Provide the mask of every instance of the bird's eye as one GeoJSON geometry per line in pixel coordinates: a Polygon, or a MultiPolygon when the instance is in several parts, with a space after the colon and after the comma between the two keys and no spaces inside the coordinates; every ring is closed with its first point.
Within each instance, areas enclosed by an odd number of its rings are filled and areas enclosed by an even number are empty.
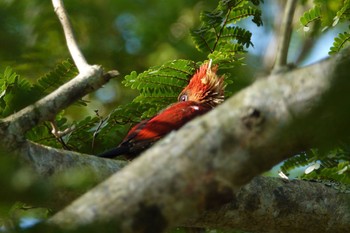
{"type": "Polygon", "coordinates": [[[188,100],[188,96],[185,94],[180,96],[179,101],[187,101],[188,100]]]}

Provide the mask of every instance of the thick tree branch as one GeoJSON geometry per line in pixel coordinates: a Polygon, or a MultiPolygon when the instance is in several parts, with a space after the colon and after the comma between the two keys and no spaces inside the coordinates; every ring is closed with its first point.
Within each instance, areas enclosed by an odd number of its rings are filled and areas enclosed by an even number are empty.
{"type": "Polygon", "coordinates": [[[42,199],[41,197],[40,203],[32,203],[40,206],[44,206],[56,211],[60,209],[85,192],[90,188],[101,182],[109,176],[118,171],[127,164],[127,162],[107,159],[102,159],[95,156],[87,155],[65,150],[56,149],[28,141],[22,146],[19,160],[30,166],[33,170],[39,182],[43,182],[42,187],[45,183],[45,189],[46,193],[41,193],[42,199]],[[60,181],[70,174],[70,176],[80,176],[84,175],[84,186],[75,188],[72,188],[70,184],[57,184],[57,181],[60,181]]]}
{"type": "Polygon", "coordinates": [[[85,59],[78,46],[67,14],[62,0],[52,0],[52,3],[55,11],[62,25],[64,32],[68,48],[73,59],[75,64],[80,72],[82,72],[86,69],[88,69],[88,64],[85,59]]]}
{"type": "Polygon", "coordinates": [[[204,210],[219,206],[229,201],[235,192],[254,177],[284,159],[312,146],[324,146],[346,138],[350,125],[348,120],[350,116],[350,100],[342,97],[350,88],[350,81],[347,77],[350,63],[348,48],[344,53],[314,65],[282,74],[275,74],[266,79],[258,81],[239,93],[211,112],[189,123],[176,133],[171,134],[125,168],[74,202],[68,207],[51,218],[49,223],[68,228],[91,224],[95,222],[118,222],[121,232],[155,232],[162,232],[169,227],[178,224],[186,219],[197,215],[204,210]]]}
{"type": "Polygon", "coordinates": [[[346,204],[350,202],[350,194],[340,192],[334,188],[328,187],[324,184],[299,180],[295,180],[287,182],[283,179],[263,177],[255,177],[249,184],[245,186],[235,194],[231,202],[214,211],[207,211],[198,218],[186,222],[186,226],[216,229],[237,229],[250,232],[269,232],[286,232],[301,233],[306,232],[310,233],[331,232],[346,232],[350,227],[350,206],[346,204]]]}
{"type": "MultiPolygon", "coordinates": [[[[185,222],[184,226],[193,227],[227,229],[238,229],[253,232],[260,232],[261,228],[268,232],[286,232],[289,228],[289,232],[323,232],[329,229],[333,232],[342,232],[350,227],[350,210],[346,205],[350,200],[350,192],[342,193],[334,188],[320,183],[296,180],[288,181],[276,178],[262,177],[257,177],[228,199],[232,200],[227,204],[215,209],[211,209],[202,214],[197,218],[185,222]],[[286,227],[285,222],[296,222],[286,227]],[[253,219],[255,224],[251,224],[253,219]]],[[[68,204],[77,196],[82,194],[86,189],[77,189],[65,188],[65,186],[53,187],[55,178],[73,172],[82,172],[89,175],[90,186],[98,183],[119,170],[127,164],[126,162],[107,159],[102,159],[92,156],[79,154],[72,152],[50,148],[34,143],[28,142],[28,147],[25,151],[25,161],[33,166],[35,173],[44,178],[48,189],[47,199],[41,198],[39,204],[57,210],[68,204]]]]}
{"type": "Polygon", "coordinates": [[[106,159],[102,159],[98,157],[90,155],[78,153],[70,151],[58,149],[38,144],[33,142],[27,141],[24,147],[23,147],[20,160],[26,162],[32,167],[37,175],[44,178],[48,178],[55,175],[59,175],[65,173],[70,169],[79,169],[83,170],[86,169],[92,172],[97,182],[99,182],[103,180],[114,173],[118,171],[128,163],[125,161],[106,159]]]}
{"type": "MultiPolygon", "coordinates": [[[[320,183],[298,180],[288,181],[277,178],[257,177],[232,196],[229,203],[218,208],[208,210],[197,218],[186,221],[184,226],[191,227],[226,229],[238,229],[251,232],[261,232],[261,228],[268,232],[313,232],[317,233],[329,230],[333,232],[342,232],[350,227],[350,211],[346,205],[350,200],[350,194],[340,192],[334,188],[320,183]],[[296,223],[286,226],[286,222],[296,223]]],[[[103,159],[92,156],[79,154],[72,152],[50,148],[34,143],[28,142],[25,159],[26,163],[33,165],[35,173],[44,178],[45,184],[46,196],[42,192],[39,204],[57,211],[87,189],[74,189],[63,186],[55,187],[55,179],[65,174],[76,175],[78,171],[88,175],[90,186],[98,183],[122,168],[126,163],[122,161],[103,159]]]]}
{"type": "Polygon", "coordinates": [[[104,159],[94,156],[54,148],[27,141],[15,153],[7,150],[1,150],[1,154],[9,156],[0,158],[2,168],[6,165],[6,172],[7,176],[0,176],[0,182],[2,185],[2,192],[0,192],[0,200],[21,201],[36,206],[49,208],[56,213],[73,200],[124,167],[128,163],[125,161],[104,159]],[[21,177],[16,179],[15,177],[21,177]]]}
{"type": "Polygon", "coordinates": [[[280,71],[281,69],[287,65],[287,60],[290,41],[292,29],[292,26],[293,18],[297,3],[297,0],[287,0],[283,17],[280,30],[279,42],[278,51],[277,49],[276,59],[273,71],[276,72],[280,71]]]}
{"type": "MultiPolygon", "coordinates": [[[[333,232],[343,232],[350,227],[350,210],[346,204],[350,202],[350,193],[340,193],[336,188],[319,183],[299,180],[288,181],[277,178],[257,177],[232,196],[229,203],[218,208],[208,210],[197,218],[186,221],[184,226],[217,229],[238,229],[251,232],[261,232],[261,228],[268,232],[324,232],[329,230],[333,232]],[[286,222],[296,223],[286,226],[286,222]]],[[[29,142],[28,145],[26,161],[34,166],[34,171],[52,185],[55,177],[79,170],[89,174],[89,179],[93,185],[103,180],[125,166],[126,162],[107,159],[102,159],[92,156],[79,154],[72,152],[55,149],[29,142]]],[[[66,205],[85,190],[78,189],[76,190],[66,189],[62,186],[55,190],[49,185],[50,190],[47,200],[41,198],[40,204],[57,210],[66,205]]]]}

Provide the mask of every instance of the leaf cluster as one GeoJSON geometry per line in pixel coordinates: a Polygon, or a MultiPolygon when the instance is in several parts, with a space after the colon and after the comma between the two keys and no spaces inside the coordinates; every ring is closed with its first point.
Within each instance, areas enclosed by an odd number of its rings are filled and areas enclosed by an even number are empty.
{"type": "MultiPolygon", "coordinates": [[[[310,9],[303,14],[300,19],[301,24],[304,26],[304,31],[309,31],[310,24],[314,24],[315,27],[324,31],[331,27],[336,26],[339,22],[343,22],[349,24],[350,20],[350,0],[334,0],[314,0],[314,7],[310,9]]],[[[350,25],[346,31],[339,33],[338,36],[334,38],[333,44],[329,52],[330,55],[338,53],[350,40],[350,25]]]]}
{"type": "MultiPolygon", "coordinates": [[[[125,79],[122,83],[127,87],[138,90],[141,93],[136,97],[133,102],[154,104],[163,107],[173,102],[177,102],[177,97],[183,88],[187,85],[189,78],[195,71],[197,67],[196,63],[192,61],[179,59],[180,60],[176,60],[167,62],[161,66],[156,67],[152,67],[146,71],[141,73],[138,76],[135,71],[125,77],[125,79]]],[[[149,114],[144,114],[145,117],[149,116],[154,115],[155,112],[149,112],[149,114]]]]}
{"type": "Polygon", "coordinates": [[[2,118],[7,116],[31,104],[50,93],[57,88],[69,80],[77,74],[77,71],[74,65],[70,60],[66,60],[59,64],[51,71],[47,74],[39,78],[36,82],[32,84],[26,79],[21,77],[8,66],[3,73],[0,73],[0,115],[2,118]]]}
{"type": "Polygon", "coordinates": [[[303,171],[301,178],[307,179],[318,180],[327,180],[340,182],[346,184],[350,184],[350,148],[344,145],[340,146],[327,151],[322,151],[318,149],[311,149],[295,156],[285,161],[281,167],[281,171],[287,174],[294,169],[302,169],[303,171]]]}
{"type": "Polygon", "coordinates": [[[220,63],[221,68],[230,68],[235,64],[234,61],[237,61],[236,54],[244,53],[246,48],[253,45],[251,41],[252,33],[249,31],[237,25],[237,22],[249,17],[252,17],[252,21],[258,26],[262,26],[261,12],[258,6],[262,1],[250,1],[228,0],[221,0],[214,11],[206,11],[202,12],[200,17],[202,25],[197,29],[191,31],[191,35],[197,49],[210,55],[208,57],[214,61],[214,63],[220,63]]]}

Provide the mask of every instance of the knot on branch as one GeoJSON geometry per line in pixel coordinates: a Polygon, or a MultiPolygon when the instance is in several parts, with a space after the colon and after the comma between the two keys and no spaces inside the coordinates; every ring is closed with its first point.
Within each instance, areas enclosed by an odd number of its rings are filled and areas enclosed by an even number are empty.
{"type": "Polygon", "coordinates": [[[264,117],[261,111],[258,109],[251,107],[249,107],[243,114],[243,115],[241,118],[243,125],[250,131],[254,129],[258,129],[259,125],[260,127],[264,121],[264,117]]]}

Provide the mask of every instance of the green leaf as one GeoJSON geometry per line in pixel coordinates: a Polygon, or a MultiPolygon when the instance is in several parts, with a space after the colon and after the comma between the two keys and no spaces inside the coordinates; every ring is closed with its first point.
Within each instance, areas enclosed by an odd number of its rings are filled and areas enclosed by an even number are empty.
{"type": "Polygon", "coordinates": [[[5,117],[21,109],[30,104],[34,103],[39,97],[37,93],[31,90],[31,84],[27,80],[23,79],[9,67],[7,67],[2,75],[1,73],[0,76],[1,93],[0,100],[0,113],[1,117],[5,117]]]}
{"type": "Polygon", "coordinates": [[[301,24],[306,27],[310,24],[310,23],[320,19],[321,17],[321,12],[319,7],[318,6],[314,6],[316,7],[312,8],[308,11],[304,12],[303,16],[300,19],[301,24]]]}
{"type": "Polygon", "coordinates": [[[336,54],[337,53],[342,49],[344,48],[346,44],[350,41],[350,33],[346,32],[342,32],[344,33],[339,33],[337,37],[334,40],[332,47],[330,49],[329,54],[332,55],[336,54]]]}
{"type": "Polygon", "coordinates": [[[304,152],[303,152],[290,158],[283,162],[283,164],[280,168],[282,172],[287,174],[288,173],[292,170],[299,167],[305,166],[310,163],[315,161],[317,157],[315,156],[316,150],[310,150],[312,151],[304,152]]]}
{"type": "Polygon", "coordinates": [[[219,26],[222,22],[223,16],[224,13],[225,15],[225,12],[221,10],[215,10],[211,12],[207,11],[205,11],[200,14],[200,20],[204,23],[211,26],[211,27],[215,27],[219,26]]]}
{"type": "Polygon", "coordinates": [[[192,61],[186,60],[173,60],[175,61],[170,61],[161,66],[157,67],[153,67],[146,71],[137,75],[137,73],[133,72],[125,77],[125,79],[122,83],[126,86],[139,90],[141,94],[133,101],[136,102],[146,103],[149,102],[156,102],[161,103],[164,107],[164,103],[168,103],[176,101],[177,96],[180,92],[187,84],[189,79],[193,74],[196,68],[196,64],[192,61]]]}
{"type": "Polygon", "coordinates": [[[350,7],[350,0],[345,0],[343,3],[343,5],[339,11],[337,11],[336,15],[338,19],[344,18],[345,19],[349,19],[350,7]]]}
{"type": "Polygon", "coordinates": [[[340,183],[346,184],[350,184],[350,162],[348,161],[342,161],[331,167],[321,166],[321,168],[313,171],[307,174],[303,175],[303,178],[306,179],[323,180],[336,181],[340,183]]]}
{"type": "MultiPolygon", "coordinates": [[[[237,43],[242,45],[248,48],[248,47],[253,45],[251,41],[251,39],[252,33],[249,31],[239,27],[232,26],[228,26],[223,30],[222,37],[224,39],[230,39],[235,38],[237,41],[237,43]]],[[[234,44],[232,43],[224,43],[222,44],[229,45],[234,44]]],[[[236,51],[237,53],[237,50],[236,51]]]]}
{"type": "MultiPolygon", "coordinates": [[[[7,116],[33,103],[51,92],[56,89],[69,80],[74,77],[78,74],[77,70],[74,65],[70,60],[67,60],[57,65],[55,69],[44,76],[38,79],[36,83],[32,84],[26,79],[21,77],[16,73],[9,67],[6,68],[3,74],[0,74],[0,84],[1,88],[0,95],[0,115],[3,117],[7,116]]],[[[79,101],[80,104],[86,104],[82,101],[79,101]]]]}
{"type": "Polygon", "coordinates": [[[342,145],[328,151],[321,151],[317,149],[311,149],[310,151],[304,152],[300,154],[286,160],[281,167],[282,172],[287,173],[291,170],[309,165],[309,167],[305,170],[306,172],[300,177],[307,179],[319,179],[334,180],[340,182],[350,184],[350,165],[349,167],[350,151],[346,145],[342,145]],[[317,167],[314,165],[317,163],[317,167]]]}
{"type": "Polygon", "coordinates": [[[233,22],[235,23],[239,21],[248,17],[253,17],[252,21],[258,26],[260,26],[262,25],[261,12],[259,9],[253,7],[249,7],[249,6],[247,7],[237,8],[231,11],[229,15],[228,22],[233,22]]]}
{"type": "Polygon", "coordinates": [[[191,36],[196,48],[200,51],[206,53],[210,53],[214,52],[215,48],[215,44],[217,43],[218,39],[213,29],[208,27],[202,27],[202,28],[194,30],[191,31],[191,36]]]}
{"type": "MultiPolygon", "coordinates": [[[[42,97],[50,93],[55,90],[62,85],[70,80],[74,77],[78,75],[78,71],[73,63],[69,58],[61,63],[57,64],[55,68],[51,71],[38,79],[36,83],[33,86],[33,91],[37,92],[41,97],[42,97]]],[[[77,102],[80,104],[84,105],[86,104],[82,101],[77,102]]]]}
{"type": "Polygon", "coordinates": [[[247,48],[252,45],[251,38],[252,34],[248,30],[233,25],[237,22],[252,16],[252,21],[258,26],[262,25],[261,12],[257,7],[262,1],[245,1],[222,0],[214,11],[206,11],[201,13],[201,26],[197,29],[191,30],[191,37],[197,49],[202,52],[208,54],[209,58],[213,59],[213,62],[218,64],[225,63],[225,67],[229,69],[228,64],[232,64],[231,69],[234,65],[235,57],[239,54],[246,52],[243,48],[244,46],[247,48]]]}

